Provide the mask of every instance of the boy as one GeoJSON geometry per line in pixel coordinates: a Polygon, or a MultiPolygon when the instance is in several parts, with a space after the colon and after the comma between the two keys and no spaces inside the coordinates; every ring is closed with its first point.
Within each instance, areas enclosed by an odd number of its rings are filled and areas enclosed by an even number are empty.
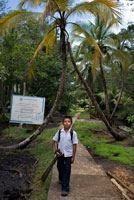
{"type": "Polygon", "coordinates": [[[54,148],[57,158],[58,156],[57,166],[59,174],[59,183],[63,184],[62,185],[62,190],[61,195],[63,196],[67,196],[69,191],[69,186],[71,170],[71,163],[73,163],[75,158],[76,149],[78,141],[76,132],[71,130],[72,122],[72,117],[68,116],[65,116],[63,119],[63,128],[57,132],[53,138],[54,142],[54,148]]]}

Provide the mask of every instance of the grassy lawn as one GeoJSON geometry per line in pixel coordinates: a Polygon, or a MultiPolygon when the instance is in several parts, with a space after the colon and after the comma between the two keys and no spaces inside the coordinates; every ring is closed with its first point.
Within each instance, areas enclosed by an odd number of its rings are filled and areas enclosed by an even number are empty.
{"type": "MultiPolygon", "coordinates": [[[[45,130],[41,135],[37,136],[39,137],[35,140],[35,145],[34,142],[27,148],[26,147],[26,151],[28,151],[36,158],[38,162],[37,161],[36,167],[34,167],[32,176],[33,176],[32,186],[31,184],[30,186],[32,190],[29,200],[35,200],[39,199],[42,200],[46,200],[50,184],[51,178],[51,172],[45,183],[42,183],[41,181],[41,177],[46,168],[48,167],[54,157],[53,150],[53,145],[52,138],[57,130],[57,128],[53,128],[45,130]]],[[[13,127],[11,127],[10,130],[10,136],[11,136],[16,139],[25,138],[29,136],[31,134],[27,133],[25,128],[13,127]]],[[[8,129],[7,129],[3,132],[6,134],[8,133],[8,129]]]]}
{"type": "Polygon", "coordinates": [[[87,111],[86,109],[83,113],[82,111],[78,117],[78,119],[87,119],[87,121],[90,117],[88,109],[87,111]]]}
{"type": "Polygon", "coordinates": [[[93,135],[92,130],[102,130],[106,129],[103,123],[99,123],[83,122],[76,122],[73,128],[76,130],[79,139],[86,147],[91,148],[96,155],[107,157],[110,160],[116,161],[121,163],[126,164],[130,166],[134,166],[134,147],[125,147],[122,142],[116,142],[113,144],[107,144],[107,143],[109,140],[109,136],[101,134],[94,134],[93,135]]]}

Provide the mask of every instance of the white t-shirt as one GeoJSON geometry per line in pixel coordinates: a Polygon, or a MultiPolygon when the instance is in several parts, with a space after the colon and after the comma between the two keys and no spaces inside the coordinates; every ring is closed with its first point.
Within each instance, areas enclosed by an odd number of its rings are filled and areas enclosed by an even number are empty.
{"type": "MultiPolygon", "coordinates": [[[[71,157],[73,153],[73,144],[77,144],[78,142],[77,135],[75,131],[73,129],[73,137],[71,141],[71,136],[70,132],[71,128],[69,129],[67,133],[63,130],[65,129],[63,127],[61,130],[60,136],[60,140],[58,144],[58,149],[60,149],[60,151],[63,155],[64,153],[64,157],[71,157]]],[[[59,130],[58,130],[53,138],[54,141],[58,142],[59,134],[59,130]]]]}

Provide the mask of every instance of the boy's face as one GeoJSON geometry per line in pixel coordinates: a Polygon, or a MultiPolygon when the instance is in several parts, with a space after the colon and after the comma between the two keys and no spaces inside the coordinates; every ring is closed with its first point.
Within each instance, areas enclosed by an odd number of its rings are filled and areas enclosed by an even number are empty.
{"type": "Polygon", "coordinates": [[[65,129],[69,129],[70,128],[72,124],[70,120],[71,119],[65,118],[63,124],[65,129]]]}

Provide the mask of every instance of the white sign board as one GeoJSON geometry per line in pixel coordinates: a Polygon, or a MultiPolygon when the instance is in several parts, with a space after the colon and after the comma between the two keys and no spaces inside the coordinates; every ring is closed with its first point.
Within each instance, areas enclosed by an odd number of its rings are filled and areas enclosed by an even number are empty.
{"type": "Polygon", "coordinates": [[[12,95],[11,111],[10,116],[10,122],[17,123],[35,124],[37,124],[41,125],[43,123],[44,117],[45,99],[46,98],[38,97],[26,96],[16,95],[12,95]]]}

